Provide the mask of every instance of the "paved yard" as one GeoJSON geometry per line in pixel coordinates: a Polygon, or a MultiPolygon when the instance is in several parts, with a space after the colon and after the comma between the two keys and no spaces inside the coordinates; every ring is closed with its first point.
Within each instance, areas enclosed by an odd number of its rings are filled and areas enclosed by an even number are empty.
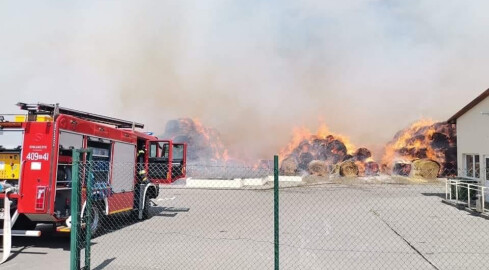
{"type": "MultiPolygon", "coordinates": [[[[316,186],[281,189],[280,204],[281,269],[484,269],[489,263],[489,220],[441,203],[445,188],[443,184],[418,185],[340,184],[325,184],[316,186]]],[[[158,205],[155,216],[144,222],[132,223],[121,217],[110,220],[109,229],[102,235],[92,240],[92,269],[273,269],[273,190],[221,190],[165,189],[156,201],[158,205]]],[[[4,265],[1,269],[54,269],[69,269],[69,243],[66,237],[49,235],[39,239],[15,239],[15,257],[4,265]]]]}

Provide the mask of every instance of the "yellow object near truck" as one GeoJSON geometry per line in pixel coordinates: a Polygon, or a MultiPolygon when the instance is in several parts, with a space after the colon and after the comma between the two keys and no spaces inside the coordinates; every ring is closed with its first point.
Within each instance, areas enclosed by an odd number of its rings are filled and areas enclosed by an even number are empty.
{"type": "Polygon", "coordinates": [[[11,153],[0,153],[0,179],[13,180],[17,180],[19,179],[20,169],[20,156],[19,154],[11,153]]]}

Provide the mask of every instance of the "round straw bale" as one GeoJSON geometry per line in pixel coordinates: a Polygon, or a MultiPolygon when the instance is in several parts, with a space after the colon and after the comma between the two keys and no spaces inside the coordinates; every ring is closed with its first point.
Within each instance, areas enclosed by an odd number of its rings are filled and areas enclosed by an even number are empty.
{"type": "Polygon", "coordinates": [[[324,176],[328,175],[328,171],[327,164],[323,161],[318,160],[314,160],[310,162],[308,166],[308,171],[311,175],[320,176],[324,176]]]}
{"type": "Polygon", "coordinates": [[[430,159],[420,159],[412,162],[411,177],[429,179],[436,179],[438,176],[440,169],[440,165],[436,162],[430,159]]]}
{"type": "Polygon", "coordinates": [[[285,159],[282,162],[280,169],[281,174],[288,176],[292,176],[297,174],[298,168],[298,162],[296,158],[292,156],[290,156],[285,159]]]}
{"type": "Polygon", "coordinates": [[[349,160],[343,162],[339,165],[340,169],[340,174],[341,176],[350,177],[354,177],[358,176],[359,172],[358,166],[356,165],[354,161],[349,160]]]}

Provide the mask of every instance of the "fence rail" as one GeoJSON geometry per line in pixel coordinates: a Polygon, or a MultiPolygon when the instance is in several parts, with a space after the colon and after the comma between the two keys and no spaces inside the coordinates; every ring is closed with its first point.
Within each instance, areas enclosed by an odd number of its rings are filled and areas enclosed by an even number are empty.
{"type": "Polygon", "coordinates": [[[489,209],[486,208],[486,195],[488,192],[488,187],[482,186],[475,180],[459,180],[447,179],[446,184],[446,193],[445,197],[447,201],[458,205],[467,207],[469,209],[486,214],[489,213],[489,209]]]}

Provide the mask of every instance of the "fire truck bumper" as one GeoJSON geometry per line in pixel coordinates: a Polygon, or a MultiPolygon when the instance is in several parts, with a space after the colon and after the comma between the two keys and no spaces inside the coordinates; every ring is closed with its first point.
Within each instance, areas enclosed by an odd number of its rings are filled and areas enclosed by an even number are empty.
{"type": "MultiPolygon", "coordinates": [[[[11,236],[15,236],[32,237],[40,237],[41,235],[41,231],[35,230],[11,230],[11,236]]],[[[0,235],[3,235],[3,230],[4,229],[0,230],[0,235]]]]}

